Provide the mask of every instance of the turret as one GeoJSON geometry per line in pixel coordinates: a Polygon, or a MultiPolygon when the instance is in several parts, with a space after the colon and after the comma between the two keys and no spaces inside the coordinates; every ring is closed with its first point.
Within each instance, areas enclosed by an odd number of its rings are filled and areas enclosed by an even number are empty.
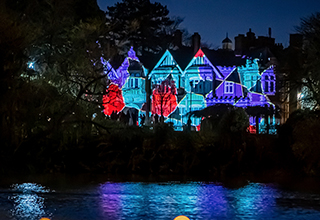
{"type": "Polygon", "coordinates": [[[228,37],[228,33],[227,32],[226,37],[222,42],[222,49],[225,50],[232,50],[232,45],[233,47],[232,42],[228,37]]]}

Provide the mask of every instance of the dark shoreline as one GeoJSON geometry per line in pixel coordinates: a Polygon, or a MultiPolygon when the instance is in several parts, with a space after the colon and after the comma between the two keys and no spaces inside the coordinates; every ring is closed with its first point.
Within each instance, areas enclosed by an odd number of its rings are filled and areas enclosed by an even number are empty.
{"type": "Polygon", "coordinates": [[[82,136],[74,136],[62,132],[35,139],[29,138],[18,147],[7,143],[1,148],[0,161],[0,174],[17,174],[21,173],[32,174],[59,173],[75,174],[84,173],[100,174],[153,175],[168,175],[209,176],[217,179],[227,177],[253,177],[267,175],[278,177],[300,176],[305,177],[320,177],[320,154],[319,141],[320,120],[317,112],[306,112],[298,111],[283,125],[279,127],[277,135],[261,134],[251,134],[243,130],[231,131],[229,127],[225,130],[202,130],[198,132],[189,131],[177,132],[168,124],[160,124],[152,128],[144,127],[121,126],[115,123],[111,133],[93,134],[82,136]]]}
{"type": "Polygon", "coordinates": [[[83,145],[71,147],[59,151],[53,146],[48,146],[40,153],[35,153],[38,147],[44,147],[33,145],[33,153],[27,152],[22,152],[9,157],[1,156],[6,159],[1,161],[1,174],[18,174],[23,173],[34,174],[57,173],[75,174],[86,173],[98,174],[151,175],[172,175],[209,176],[214,178],[235,177],[251,177],[260,176],[265,173],[274,176],[310,176],[304,172],[302,166],[293,156],[287,148],[279,146],[279,137],[272,135],[259,135],[245,134],[242,140],[224,140],[221,142],[213,142],[203,139],[199,141],[200,135],[197,131],[189,133],[185,132],[161,131],[171,133],[163,135],[167,137],[161,139],[158,134],[153,133],[147,134],[137,128],[137,132],[127,139],[123,137],[121,141],[121,132],[115,135],[111,135],[106,139],[92,140],[83,145]]]}

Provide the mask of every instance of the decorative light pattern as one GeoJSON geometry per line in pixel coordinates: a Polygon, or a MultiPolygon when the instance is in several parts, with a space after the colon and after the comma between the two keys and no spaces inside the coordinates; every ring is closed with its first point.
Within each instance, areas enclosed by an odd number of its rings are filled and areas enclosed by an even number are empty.
{"type": "Polygon", "coordinates": [[[153,90],[152,99],[152,114],[156,114],[158,115],[167,117],[176,109],[177,105],[176,88],[173,80],[168,79],[164,81],[159,85],[155,85],[153,90]]]}
{"type": "Polygon", "coordinates": [[[116,74],[117,72],[116,77],[118,77],[112,80],[112,81],[120,87],[118,88],[122,88],[125,83],[127,79],[130,75],[129,74],[128,67],[129,69],[130,63],[131,61],[135,61],[140,62],[137,56],[136,55],[135,50],[134,52],[133,47],[131,47],[128,53],[128,57],[126,58],[125,59],[121,66],[117,69],[116,74]]]}
{"type": "Polygon", "coordinates": [[[121,89],[119,89],[118,85],[114,84],[110,84],[108,88],[106,90],[106,95],[103,96],[103,98],[104,114],[105,114],[110,116],[113,112],[117,113],[121,111],[124,107],[125,105],[124,103],[121,89]]]}
{"type": "MultiPolygon", "coordinates": [[[[109,102],[116,97],[117,112],[122,110],[120,107],[134,108],[139,110],[139,114],[145,114],[146,97],[145,78],[151,79],[151,114],[162,115],[165,117],[165,122],[172,122],[177,130],[182,130],[183,127],[187,125],[189,117],[189,112],[199,110],[215,104],[230,104],[238,107],[257,106],[274,106],[267,95],[274,95],[276,90],[275,85],[275,80],[274,66],[270,66],[260,73],[258,59],[246,60],[246,64],[242,66],[234,66],[228,67],[214,66],[202,50],[199,50],[183,71],[169,50],[166,51],[152,70],[147,75],[147,71],[140,62],[131,46],[127,57],[119,68],[115,71],[109,65],[109,78],[120,90],[115,93],[114,98],[109,97],[109,102]],[[120,98],[121,88],[123,93],[123,99],[120,98]]],[[[191,125],[200,130],[200,118],[191,117],[191,125]]],[[[108,106],[112,113],[116,108],[108,106]]],[[[250,119],[252,126],[256,120],[250,119]]],[[[105,114],[109,114],[110,110],[105,110],[105,114]]],[[[265,123],[262,119],[260,123],[265,123]]],[[[273,125],[276,120],[272,120],[273,125]]]]}

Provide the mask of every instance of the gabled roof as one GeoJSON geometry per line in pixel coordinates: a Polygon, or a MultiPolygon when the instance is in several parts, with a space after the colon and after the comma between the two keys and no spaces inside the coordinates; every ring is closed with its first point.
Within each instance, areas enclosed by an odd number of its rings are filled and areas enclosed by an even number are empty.
{"type": "Polygon", "coordinates": [[[182,73],[183,72],[180,67],[179,65],[173,57],[169,50],[166,50],[166,51],[159,60],[158,62],[153,69],[154,70],[159,67],[168,67],[172,69],[172,70],[176,68],[177,68],[180,73],[182,73]]]}
{"type": "Polygon", "coordinates": [[[200,48],[192,59],[189,63],[185,69],[185,72],[188,68],[193,67],[210,68],[215,72],[216,77],[223,79],[223,75],[221,73],[210,61],[206,56],[204,52],[203,52],[201,48],[200,48]],[[204,59],[202,61],[203,63],[201,64],[195,64],[196,60],[200,57],[204,59]]]}

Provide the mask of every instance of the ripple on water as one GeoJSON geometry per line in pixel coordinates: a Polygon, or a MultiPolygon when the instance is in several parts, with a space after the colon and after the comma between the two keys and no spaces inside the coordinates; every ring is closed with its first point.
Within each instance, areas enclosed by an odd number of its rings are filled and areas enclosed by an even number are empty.
{"type": "Polygon", "coordinates": [[[18,219],[27,220],[39,219],[46,216],[50,216],[53,214],[46,213],[45,200],[40,194],[52,192],[51,190],[39,184],[33,183],[23,183],[21,184],[15,184],[11,185],[11,189],[13,193],[8,199],[13,202],[13,208],[10,210],[11,216],[18,219]]]}

